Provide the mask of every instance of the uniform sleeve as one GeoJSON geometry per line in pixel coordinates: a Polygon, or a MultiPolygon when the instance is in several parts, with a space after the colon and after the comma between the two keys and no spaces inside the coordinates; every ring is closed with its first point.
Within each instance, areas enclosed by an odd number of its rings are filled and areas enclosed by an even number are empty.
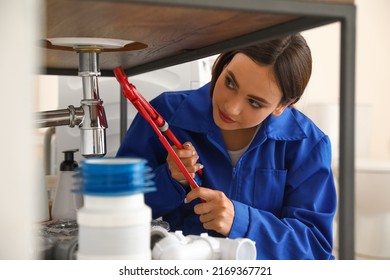
{"type": "Polygon", "coordinates": [[[145,194],[145,203],[152,208],[152,214],[153,218],[157,218],[175,209],[183,203],[186,193],[182,186],[175,180],[171,176],[166,162],[167,152],[148,122],[142,118],[139,114],[137,114],[118,150],[117,157],[138,157],[146,159],[148,164],[153,170],[154,177],[153,180],[158,190],[145,194]]]}
{"type": "Polygon", "coordinates": [[[288,172],[282,209],[278,217],[273,213],[254,208],[237,201],[233,201],[235,209],[235,217],[229,238],[247,237],[255,241],[257,249],[258,259],[334,259],[332,253],[333,233],[333,220],[336,209],[336,192],[331,167],[331,154],[329,138],[325,136],[310,150],[305,152],[306,156],[297,160],[298,164],[288,172]]]}

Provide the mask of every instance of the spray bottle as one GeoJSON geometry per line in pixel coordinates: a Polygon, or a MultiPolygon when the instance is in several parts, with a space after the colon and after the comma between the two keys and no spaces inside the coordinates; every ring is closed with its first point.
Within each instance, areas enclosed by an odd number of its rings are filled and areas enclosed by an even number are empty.
{"type": "Polygon", "coordinates": [[[78,149],[73,150],[69,150],[63,151],[64,155],[64,159],[60,165],[60,170],[58,184],[54,200],[53,202],[52,215],[53,220],[63,219],[76,220],[77,218],[77,211],[83,204],[83,197],[79,194],[72,192],[75,188],[75,180],[74,176],[76,167],[78,169],[78,163],[74,159],[74,153],[78,151],[78,149]]]}

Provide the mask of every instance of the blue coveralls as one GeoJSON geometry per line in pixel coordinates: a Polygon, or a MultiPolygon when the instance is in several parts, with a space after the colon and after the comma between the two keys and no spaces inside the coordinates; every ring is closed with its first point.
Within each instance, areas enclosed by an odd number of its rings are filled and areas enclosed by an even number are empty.
{"type": "MultiPolygon", "coordinates": [[[[213,121],[211,99],[208,84],[194,91],[165,92],[150,102],[169,124],[172,131],[182,143],[188,141],[193,144],[199,156],[199,162],[204,165],[203,175],[195,178],[199,185],[224,192],[234,203],[235,216],[229,238],[248,238],[255,241],[258,259],[334,259],[332,252],[333,241],[332,228],[337,202],[333,175],[331,168],[331,145],[328,137],[303,114],[290,106],[278,117],[271,115],[264,120],[252,143],[234,167],[231,162],[220,131],[213,121]]],[[[207,232],[192,209],[200,200],[187,204],[183,203],[186,193],[182,185],[171,177],[166,160],[167,152],[148,123],[138,114],[132,123],[117,153],[119,157],[128,156],[145,158],[154,171],[157,191],[145,194],[145,202],[152,208],[153,218],[161,217],[169,223],[171,230],[182,230],[185,235],[207,232]]],[[[210,236],[222,236],[212,231],[207,231],[210,236]]]]}

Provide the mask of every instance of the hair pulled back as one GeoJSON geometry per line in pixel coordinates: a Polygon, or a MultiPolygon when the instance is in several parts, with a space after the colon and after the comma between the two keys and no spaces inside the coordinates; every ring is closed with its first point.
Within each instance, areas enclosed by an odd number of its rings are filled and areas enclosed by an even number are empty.
{"type": "Polygon", "coordinates": [[[269,65],[273,66],[275,76],[279,87],[282,92],[283,96],[281,100],[281,105],[292,104],[296,103],[301,97],[306,87],[311,75],[312,67],[312,61],[311,52],[306,41],[300,33],[290,35],[231,51],[222,54],[218,57],[213,66],[211,84],[211,95],[213,93],[217,79],[225,67],[233,58],[239,52],[244,54],[260,65],[269,65]]]}

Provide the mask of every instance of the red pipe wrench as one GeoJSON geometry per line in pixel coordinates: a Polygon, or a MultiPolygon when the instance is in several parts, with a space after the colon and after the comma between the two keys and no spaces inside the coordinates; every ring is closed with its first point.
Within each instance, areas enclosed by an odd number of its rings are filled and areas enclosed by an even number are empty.
{"type": "MultiPolygon", "coordinates": [[[[127,77],[124,72],[122,67],[118,66],[113,70],[117,80],[120,84],[122,88],[123,95],[128,99],[151,126],[155,132],[158,136],[160,141],[163,145],[169,154],[170,154],[188,182],[192,190],[193,189],[199,187],[195,181],[191,176],[180,159],[163,134],[164,133],[172,142],[178,149],[182,149],[184,147],[182,145],[169,128],[168,124],[156,110],[143,97],[137,90],[133,84],[129,83],[127,77]]],[[[199,170],[200,174],[202,170],[199,170]]]]}

